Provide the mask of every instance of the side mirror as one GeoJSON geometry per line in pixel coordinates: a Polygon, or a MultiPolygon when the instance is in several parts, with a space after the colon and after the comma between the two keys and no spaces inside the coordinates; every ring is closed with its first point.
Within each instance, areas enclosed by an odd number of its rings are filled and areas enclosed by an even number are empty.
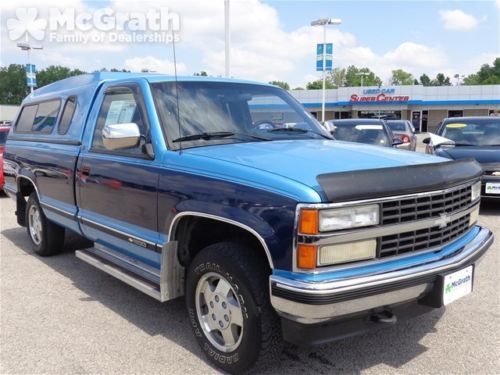
{"type": "Polygon", "coordinates": [[[400,138],[396,137],[394,137],[392,142],[392,146],[395,147],[396,147],[403,144],[404,143],[400,138]]]}
{"type": "Polygon", "coordinates": [[[426,137],[428,138],[424,138],[422,141],[422,143],[426,144],[427,145],[430,143],[431,139],[430,137],[426,137]]]}
{"type": "Polygon", "coordinates": [[[122,123],[120,124],[113,124],[105,125],[102,131],[102,137],[104,146],[109,150],[116,150],[124,148],[136,147],[139,143],[140,139],[140,132],[137,124],[133,123],[122,123]]]}

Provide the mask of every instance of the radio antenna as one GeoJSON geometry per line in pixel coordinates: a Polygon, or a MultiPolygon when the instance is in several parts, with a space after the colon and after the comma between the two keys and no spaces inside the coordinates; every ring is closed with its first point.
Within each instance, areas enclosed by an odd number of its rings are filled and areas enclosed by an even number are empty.
{"type": "MultiPolygon", "coordinates": [[[[178,88],[177,67],[176,60],[176,56],[175,37],[173,27],[171,31],[172,35],[172,44],[173,54],[174,66],[175,88],[176,101],[177,117],[179,136],[180,139],[182,136],[182,130],[180,116],[178,88]]],[[[180,140],[179,145],[179,153],[182,154],[182,143],[180,140]]]]}

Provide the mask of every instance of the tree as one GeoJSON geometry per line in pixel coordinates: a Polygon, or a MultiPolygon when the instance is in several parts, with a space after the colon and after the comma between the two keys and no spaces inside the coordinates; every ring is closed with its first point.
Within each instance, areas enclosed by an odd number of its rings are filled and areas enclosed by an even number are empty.
{"type": "Polygon", "coordinates": [[[296,87],[292,90],[304,90],[304,88],[302,87],[296,87]]]}
{"type": "Polygon", "coordinates": [[[414,81],[412,74],[401,69],[397,69],[392,71],[391,84],[396,86],[401,85],[412,85],[414,81]]]}
{"type": "Polygon", "coordinates": [[[487,64],[482,65],[479,71],[464,78],[464,84],[469,85],[479,85],[500,84],[500,58],[496,58],[491,66],[487,64]]]}
{"type": "MultiPolygon", "coordinates": [[[[315,81],[309,82],[306,85],[306,89],[311,90],[321,90],[323,87],[323,80],[321,79],[315,81]]],[[[336,88],[330,80],[330,79],[327,78],[325,82],[325,89],[334,89],[336,88]]]]}
{"type": "Polygon", "coordinates": [[[205,71],[199,71],[201,72],[196,72],[192,75],[197,76],[208,76],[207,72],[205,71]]]}
{"type": "Polygon", "coordinates": [[[64,79],[73,76],[86,73],[78,69],[72,70],[69,68],[61,66],[53,66],[53,65],[41,70],[37,74],[37,81],[38,87],[41,87],[62,79],[64,79]]]}
{"type": "Polygon", "coordinates": [[[288,83],[283,81],[273,80],[274,81],[270,81],[269,84],[274,85],[280,87],[285,90],[290,90],[290,87],[288,83]]]}
{"type": "Polygon", "coordinates": [[[429,76],[425,74],[422,74],[420,77],[420,83],[424,86],[431,86],[431,80],[429,76]]]}
{"type": "Polygon", "coordinates": [[[19,105],[24,98],[29,93],[29,89],[26,85],[26,74],[24,65],[11,64],[7,67],[0,67],[0,104],[19,105]]]}
{"type": "Polygon", "coordinates": [[[342,87],[345,85],[346,81],[346,69],[344,68],[334,68],[330,73],[329,78],[334,86],[338,87],[342,87]]]}
{"type": "Polygon", "coordinates": [[[445,76],[443,73],[439,73],[435,76],[437,77],[431,82],[431,85],[436,86],[450,86],[451,84],[450,78],[445,76]]]}
{"type": "Polygon", "coordinates": [[[361,86],[361,83],[363,83],[363,86],[382,86],[382,80],[373,72],[367,67],[363,68],[358,68],[352,65],[347,68],[345,75],[345,86],[350,87],[361,86]],[[364,73],[362,80],[360,73],[364,73]]]}

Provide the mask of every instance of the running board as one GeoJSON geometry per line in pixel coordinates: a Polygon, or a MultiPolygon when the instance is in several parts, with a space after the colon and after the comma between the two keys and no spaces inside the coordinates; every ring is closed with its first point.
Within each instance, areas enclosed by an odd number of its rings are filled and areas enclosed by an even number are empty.
{"type": "Polygon", "coordinates": [[[100,257],[94,254],[84,250],[77,250],[75,253],[76,257],[116,278],[146,294],[160,301],[165,301],[160,292],[160,286],[135,275],[100,257]]]}

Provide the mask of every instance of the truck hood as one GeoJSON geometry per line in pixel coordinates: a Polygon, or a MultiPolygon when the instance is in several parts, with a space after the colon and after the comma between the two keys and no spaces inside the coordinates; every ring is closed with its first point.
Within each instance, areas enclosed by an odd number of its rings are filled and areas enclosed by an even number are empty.
{"type": "MultiPolygon", "coordinates": [[[[197,170],[210,168],[212,173],[228,176],[234,175],[236,170],[238,174],[260,171],[259,176],[262,183],[269,179],[273,180],[272,185],[276,185],[278,179],[282,181],[286,179],[313,189],[319,194],[324,194],[317,180],[317,176],[321,174],[425,164],[441,162],[447,160],[439,157],[385,147],[373,146],[348,142],[325,140],[291,140],[285,141],[257,142],[210,146],[187,149],[182,152],[197,160],[192,160],[196,165],[197,170]]],[[[272,186],[278,190],[284,191],[287,187],[272,186]]]]}

